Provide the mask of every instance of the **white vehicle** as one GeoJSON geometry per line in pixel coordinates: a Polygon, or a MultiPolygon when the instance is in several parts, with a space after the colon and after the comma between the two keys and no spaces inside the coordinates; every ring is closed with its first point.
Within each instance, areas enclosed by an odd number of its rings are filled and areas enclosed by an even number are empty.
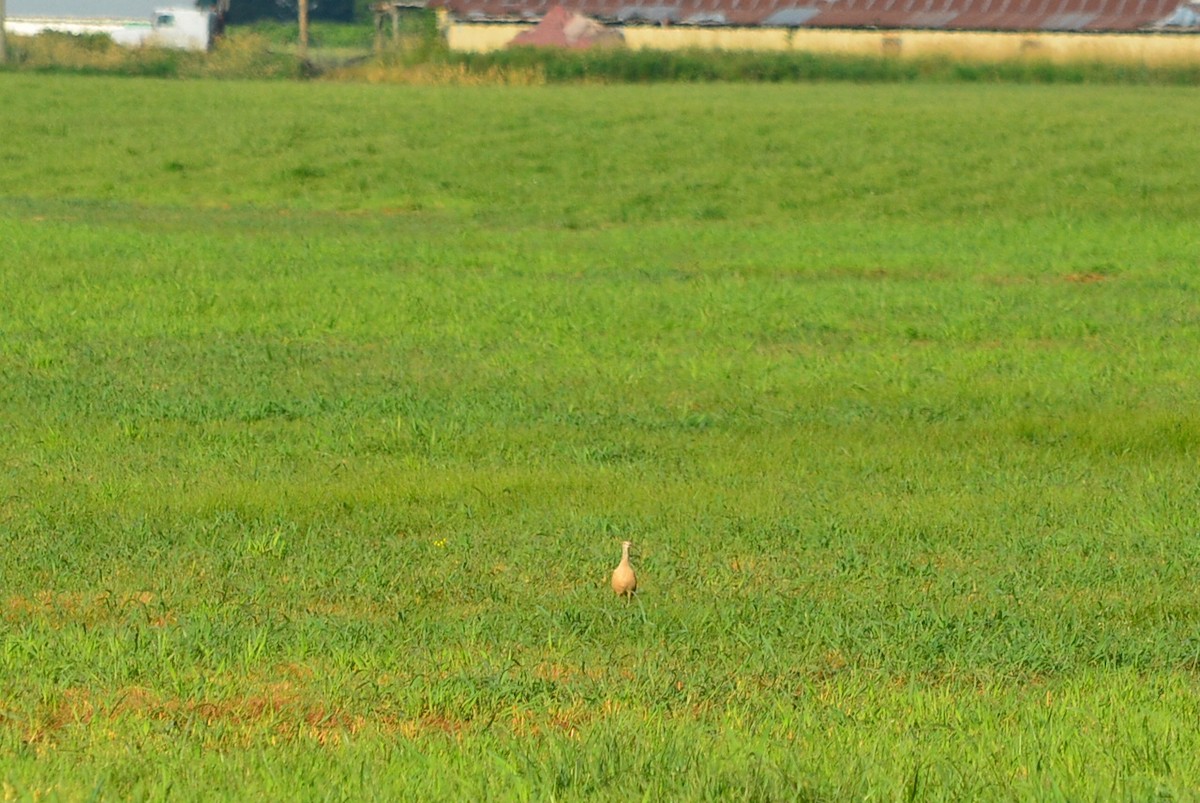
{"type": "Polygon", "coordinates": [[[214,13],[190,8],[164,8],[155,10],[152,25],[152,30],[145,42],[149,45],[190,50],[207,50],[211,48],[217,31],[217,18],[214,13]]]}
{"type": "Polygon", "coordinates": [[[203,11],[192,8],[176,8],[168,7],[155,10],[149,21],[122,19],[71,17],[10,17],[5,27],[9,33],[27,36],[34,36],[47,31],[75,34],[108,34],[117,44],[127,47],[152,46],[204,51],[211,49],[217,30],[217,15],[210,11],[203,11]]]}

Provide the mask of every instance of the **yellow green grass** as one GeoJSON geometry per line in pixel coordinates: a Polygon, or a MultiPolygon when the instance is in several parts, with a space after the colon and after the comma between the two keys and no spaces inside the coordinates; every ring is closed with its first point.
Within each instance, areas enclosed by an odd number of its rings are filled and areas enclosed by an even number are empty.
{"type": "Polygon", "coordinates": [[[1193,89],[925,86],[396,87],[242,82],[212,83],[0,74],[0,430],[0,779],[11,796],[68,799],[813,799],[1137,799],[1197,796],[1200,524],[1196,227],[1199,104],[1193,89]],[[623,539],[637,543],[638,598],[625,605],[607,586],[623,539]]]}

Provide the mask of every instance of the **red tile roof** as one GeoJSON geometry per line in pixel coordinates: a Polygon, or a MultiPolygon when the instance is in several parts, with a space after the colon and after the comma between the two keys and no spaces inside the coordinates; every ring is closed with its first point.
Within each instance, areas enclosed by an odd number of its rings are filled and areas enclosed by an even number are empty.
{"type": "Polygon", "coordinates": [[[584,15],[568,11],[560,5],[555,5],[545,15],[537,25],[518,34],[511,42],[510,46],[552,47],[571,49],[588,49],[592,47],[619,44],[624,40],[618,29],[606,26],[584,15]]]}

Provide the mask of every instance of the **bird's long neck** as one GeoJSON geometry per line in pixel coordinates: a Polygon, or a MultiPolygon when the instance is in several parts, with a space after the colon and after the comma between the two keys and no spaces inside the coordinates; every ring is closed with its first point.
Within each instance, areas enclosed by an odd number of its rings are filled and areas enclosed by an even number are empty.
{"type": "Polygon", "coordinates": [[[629,560],[630,544],[622,544],[622,563],[628,564],[629,560]]]}

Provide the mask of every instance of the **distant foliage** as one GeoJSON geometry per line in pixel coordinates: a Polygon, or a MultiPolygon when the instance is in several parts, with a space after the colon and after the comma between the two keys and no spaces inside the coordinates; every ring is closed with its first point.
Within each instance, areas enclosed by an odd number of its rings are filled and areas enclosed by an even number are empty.
{"type": "Polygon", "coordinates": [[[303,75],[303,65],[293,56],[273,49],[265,38],[252,31],[235,31],[218,41],[212,52],[206,55],[196,54],[197,58],[189,62],[186,74],[207,77],[234,78],[291,78],[303,75]]]}
{"type": "Polygon", "coordinates": [[[130,49],[117,46],[108,35],[87,34],[83,35],[48,32],[34,37],[12,37],[9,46],[10,63],[17,68],[44,72],[55,71],[92,73],[112,73],[145,76],[168,76],[177,74],[179,60],[182,54],[178,51],[149,48],[130,49]]]}
{"type": "MultiPolygon", "coordinates": [[[[232,24],[239,24],[261,20],[294,20],[298,14],[295,0],[237,0],[231,4],[228,14],[228,21],[232,24]]],[[[310,0],[309,7],[311,17],[315,20],[333,20],[347,22],[356,18],[356,0],[310,0]]]]}
{"type": "Polygon", "coordinates": [[[42,72],[67,72],[174,78],[214,77],[231,78],[293,78],[303,75],[303,65],[295,56],[273,49],[266,38],[248,31],[236,31],[219,40],[211,53],[199,53],[152,47],[127,48],[117,45],[107,35],[79,35],[47,33],[32,37],[13,37],[10,46],[12,64],[15,69],[42,72]]]}
{"type": "Polygon", "coordinates": [[[1093,83],[1200,85],[1200,65],[1161,67],[1099,63],[1054,64],[1042,61],[1017,61],[974,63],[945,58],[909,59],[805,53],[781,53],[698,50],[672,51],[604,49],[576,53],[548,48],[518,48],[487,53],[453,53],[448,58],[472,71],[491,72],[517,69],[539,71],[548,82],[600,81],[619,83],[678,82],[754,82],[841,81],[887,83],[926,81],[944,82],[1093,83]]]}
{"type": "MultiPolygon", "coordinates": [[[[367,52],[374,46],[374,29],[365,25],[351,25],[342,23],[317,21],[310,23],[309,36],[309,46],[314,49],[325,48],[357,48],[367,52]]],[[[280,21],[262,20],[251,24],[235,27],[235,31],[254,34],[261,37],[273,46],[293,46],[299,43],[299,26],[295,20],[280,21]]]]}

